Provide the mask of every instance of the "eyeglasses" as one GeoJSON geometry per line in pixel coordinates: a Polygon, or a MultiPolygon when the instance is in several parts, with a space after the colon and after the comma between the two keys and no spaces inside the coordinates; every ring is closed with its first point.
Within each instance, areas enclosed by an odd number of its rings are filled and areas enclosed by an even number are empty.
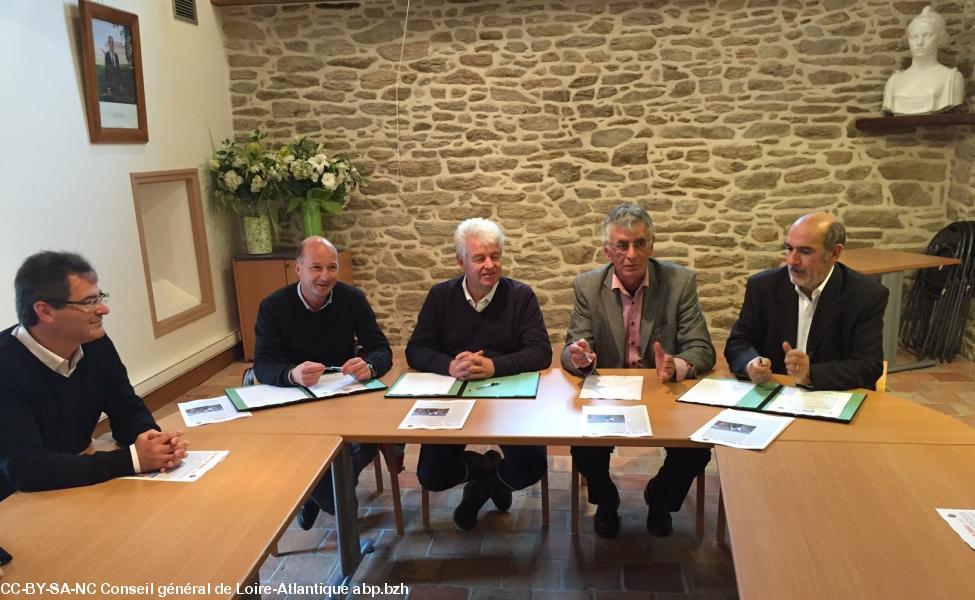
{"type": "Polygon", "coordinates": [[[42,301],[52,304],[57,304],[74,305],[82,307],[85,310],[93,310],[99,304],[106,305],[108,304],[109,294],[101,291],[98,295],[76,301],[55,299],[45,299],[42,301]]]}
{"type": "Polygon", "coordinates": [[[648,240],[642,238],[632,241],[634,242],[621,241],[614,244],[610,244],[610,247],[617,252],[621,254],[626,254],[629,250],[631,246],[638,252],[644,251],[649,247],[650,243],[648,240]]]}

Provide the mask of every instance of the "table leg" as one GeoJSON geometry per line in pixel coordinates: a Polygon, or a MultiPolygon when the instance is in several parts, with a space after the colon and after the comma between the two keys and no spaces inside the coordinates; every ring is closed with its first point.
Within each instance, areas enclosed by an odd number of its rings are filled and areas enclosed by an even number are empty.
{"type": "Polygon", "coordinates": [[[333,585],[347,584],[361,562],[362,554],[371,552],[375,549],[371,538],[360,542],[357,515],[357,505],[355,496],[353,467],[348,444],[344,444],[340,455],[332,462],[333,487],[336,503],[336,530],[340,562],[340,573],[335,579],[333,585]]]}

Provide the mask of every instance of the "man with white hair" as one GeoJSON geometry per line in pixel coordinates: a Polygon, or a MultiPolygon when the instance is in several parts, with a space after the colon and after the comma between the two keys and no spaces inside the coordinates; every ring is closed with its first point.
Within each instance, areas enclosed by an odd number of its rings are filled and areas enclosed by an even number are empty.
{"type": "MultiPolygon", "coordinates": [[[[528,285],[502,276],[503,233],[493,221],[474,217],[460,223],[454,233],[457,262],[464,274],[436,285],[430,291],[417,318],[417,324],[406,348],[406,357],[410,367],[417,370],[449,375],[466,381],[547,369],[551,363],[551,345],[537,298],[528,285]]],[[[505,457],[493,450],[481,454],[466,450],[464,445],[423,444],[421,448],[417,470],[418,479],[424,488],[439,492],[466,481],[463,498],[454,513],[455,525],[464,530],[475,527],[480,509],[490,497],[499,511],[508,511],[512,500],[511,492],[532,485],[541,479],[548,467],[545,446],[500,445],[505,457]]]]}

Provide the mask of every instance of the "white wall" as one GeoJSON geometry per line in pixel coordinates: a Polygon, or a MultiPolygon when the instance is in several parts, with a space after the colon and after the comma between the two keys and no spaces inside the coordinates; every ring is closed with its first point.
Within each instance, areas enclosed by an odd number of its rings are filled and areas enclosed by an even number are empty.
{"type": "Polygon", "coordinates": [[[153,336],[135,218],[129,173],[201,166],[210,156],[213,146],[231,135],[228,67],[214,10],[207,0],[198,1],[199,26],[173,20],[171,3],[159,0],[109,0],[103,3],[139,16],[148,120],[149,142],[144,144],[90,144],[88,135],[79,65],[78,4],[53,0],[3,0],[0,4],[0,128],[0,319],[3,328],[16,322],[12,283],[16,270],[25,257],[40,249],[66,249],[80,252],[90,260],[99,273],[101,287],[111,294],[111,311],[105,325],[129,370],[130,379],[143,393],[166,381],[174,370],[193,366],[207,348],[226,347],[237,328],[231,264],[235,238],[232,219],[206,208],[207,229],[217,308],[216,313],[156,340],[153,336]]]}

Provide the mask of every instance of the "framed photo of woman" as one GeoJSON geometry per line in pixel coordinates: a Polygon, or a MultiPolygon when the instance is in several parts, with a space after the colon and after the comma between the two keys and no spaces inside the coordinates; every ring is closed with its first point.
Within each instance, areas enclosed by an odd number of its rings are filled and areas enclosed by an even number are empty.
{"type": "Polygon", "coordinates": [[[143,143],[148,141],[148,135],[138,19],[137,15],[85,0],[79,0],[82,72],[89,134],[91,143],[143,143]]]}

